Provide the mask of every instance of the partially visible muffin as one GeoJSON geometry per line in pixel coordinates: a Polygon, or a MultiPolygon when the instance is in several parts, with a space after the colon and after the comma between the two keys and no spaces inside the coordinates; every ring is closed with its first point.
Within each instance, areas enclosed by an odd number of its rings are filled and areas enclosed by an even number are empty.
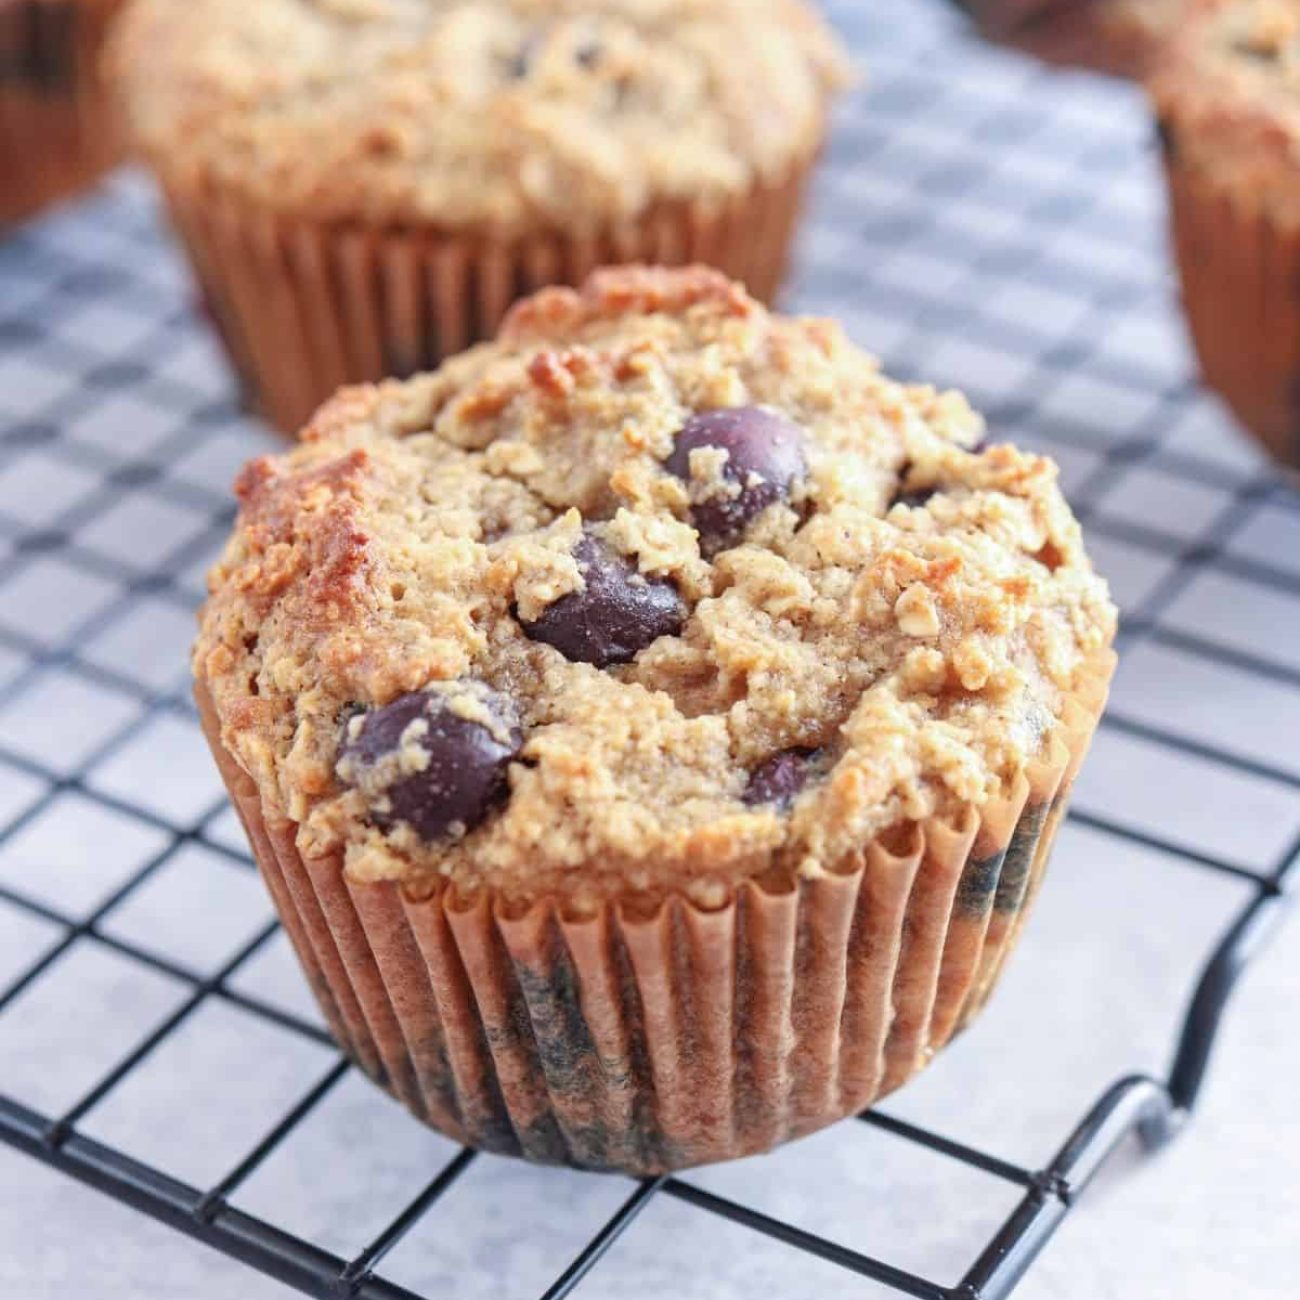
{"type": "Polygon", "coordinates": [[[120,143],[103,85],[99,62],[109,24],[122,6],[122,0],[0,0],[0,225],[28,217],[50,203],[73,194],[99,178],[120,157],[120,143]]]}
{"type": "Polygon", "coordinates": [[[1189,26],[1158,67],[1151,84],[1170,189],[1173,232],[1188,319],[1204,378],[1284,466],[1300,467],[1300,205],[1300,4],[1295,0],[1233,0],[1189,26]]]}
{"type": "Polygon", "coordinates": [[[423,1117],[459,1139],[536,1158],[645,1173],[760,1150],[860,1108],[913,1073],[982,1005],[1018,932],[1106,693],[1115,614],[1046,459],[980,443],[983,424],[959,395],[893,383],[829,321],[774,317],[723,276],[699,269],[603,271],[578,292],[550,289],[514,309],[498,339],[409,382],[346,390],[317,415],[293,453],[252,463],[240,478],[240,521],[211,581],[194,662],[205,725],[262,867],[336,1032],[356,1058],[423,1117]]]}
{"type": "Polygon", "coordinates": [[[1196,11],[1215,5],[1222,0],[959,0],[979,21],[983,31],[993,39],[1004,40],[1057,63],[1090,67],[1124,76],[1141,77],[1159,55],[1161,48],[1196,11]]]}
{"type": "Polygon", "coordinates": [[[847,65],[829,29],[803,0],[312,0],[138,0],[125,22],[114,59],[133,136],[155,168],[232,356],[270,420],[291,432],[340,384],[411,373],[490,335],[515,297],[548,283],[579,281],[599,263],[714,261],[770,299],[781,281],[807,175],[822,145],[832,93],[846,80],[847,65]]]}

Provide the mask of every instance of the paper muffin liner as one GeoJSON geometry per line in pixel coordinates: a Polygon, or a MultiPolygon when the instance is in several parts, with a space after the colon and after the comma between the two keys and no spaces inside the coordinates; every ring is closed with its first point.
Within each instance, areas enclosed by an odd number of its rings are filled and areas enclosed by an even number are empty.
{"type": "Polygon", "coordinates": [[[675,895],[648,914],[614,902],[577,917],[548,900],[515,909],[487,893],[464,899],[443,885],[418,898],[396,883],[358,883],[346,877],[340,855],[305,858],[296,847],[296,827],[263,805],[252,782],[221,744],[219,722],[204,684],[196,689],[204,728],[280,915],[335,1036],[355,1062],[423,1120],[458,1142],[539,1161],[644,1175],[760,1152],[861,1110],[914,1075],[987,1002],[1038,888],[1073,782],[1103,709],[1115,656],[1096,658],[1042,759],[1032,764],[1006,797],[951,822],[931,819],[867,844],[843,870],[808,879],[746,880],[726,905],[710,910],[675,895]]]}
{"type": "Polygon", "coordinates": [[[552,283],[579,284],[598,266],[641,262],[664,265],[709,264],[744,282],[756,296],[770,303],[782,282],[813,159],[804,160],[778,183],[762,184],[727,202],[662,204],[635,221],[592,235],[556,232],[506,240],[418,229],[375,229],[278,217],[212,185],[175,176],[162,158],[155,160],[173,222],[190,256],[205,304],[243,383],[248,401],[282,432],[297,433],[323,401],[345,384],[408,376],[491,336],[514,301],[552,283]]]}
{"type": "Polygon", "coordinates": [[[1239,420],[1284,467],[1300,469],[1300,225],[1282,223],[1241,192],[1214,184],[1213,179],[1179,161],[1176,150],[1165,149],[1173,237],[1187,319],[1205,384],[1221,396],[1239,420]]]}
{"type": "Polygon", "coordinates": [[[120,0],[0,0],[0,223],[22,220],[47,204],[82,189],[120,159],[119,140],[97,64],[110,19],[120,6],[120,0]]]}

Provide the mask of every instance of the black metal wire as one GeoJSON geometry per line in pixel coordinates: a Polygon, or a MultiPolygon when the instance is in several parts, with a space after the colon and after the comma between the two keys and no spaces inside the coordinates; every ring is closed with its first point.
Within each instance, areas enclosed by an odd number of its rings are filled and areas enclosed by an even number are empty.
{"type": "MultiPolygon", "coordinates": [[[[228,527],[230,510],[223,492],[160,473],[231,417],[231,406],[155,369],[154,355],[191,328],[189,318],[122,269],[88,265],[70,248],[20,235],[50,288],[42,309],[20,318],[0,318],[0,345],[31,348],[81,381],[30,418],[0,429],[0,449],[39,449],[53,459],[100,474],[100,488],[35,529],[0,512],[0,584],[38,556],[50,555],[118,588],[117,595],[52,647],[14,627],[0,628],[0,645],[28,662],[0,691],[0,709],[53,668],[134,701],[139,711],[71,773],[60,773],[0,742],[0,762],[41,782],[45,792],[0,833],[0,847],[69,792],[165,833],[166,845],[84,919],[0,885],[0,903],[58,928],[54,944],[0,992],[0,1010],[31,988],[80,943],[97,944],[186,985],[185,998],[60,1116],[39,1114],[0,1091],[0,1140],[313,1297],[422,1300],[379,1274],[388,1255],[458,1182],[477,1157],[462,1150],[353,1258],[344,1259],[231,1206],[231,1198],[337,1087],[349,1068],[339,1057],[211,1187],[195,1188],[83,1134],[77,1124],[208,999],[224,1000],[314,1043],[330,1043],[323,1030],[228,984],[274,932],[266,926],[208,977],[102,930],[100,922],[188,843],[199,844],[237,864],[252,865],[211,833],[220,805],[188,825],[95,787],[88,775],[161,715],[192,712],[182,689],[158,692],[87,659],[83,647],[148,596],[188,611],[194,599],[183,575],[228,527]],[[207,520],[183,545],[138,565],[96,552],[77,535],[129,491],[143,488],[207,520]],[[61,431],[112,393],[143,385],[170,429],[148,456],[66,440],[61,431]],[[128,349],[107,353],[52,328],[63,305],[109,296],[157,318],[158,327],[128,349]]],[[[1194,542],[1106,513],[1104,495],[1138,462],[1193,484],[1225,489],[1218,466],[1166,442],[1165,434],[1197,398],[1185,383],[1170,384],[1138,359],[1096,356],[1092,336],[1145,291],[1120,277],[1101,280],[1051,247],[1029,257],[1014,242],[981,250],[933,239],[928,252],[977,285],[980,275],[1043,285],[1087,302],[1072,330],[1048,342],[1032,324],[989,316],[977,296],[877,278],[872,265],[838,257],[824,269],[811,257],[806,282],[811,295],[824,275],[834,301],[855,296],[912,325],[890,361],[896,371],[924,374],[931,333],[979,340],[1010,355],[1036,359],[1023,385],[991,405],[994,427],[1016,427],[1036,415],[1043,392],[1087,359],[1091,375],[1153,401],[1143,420],[1104,448],[1074,499],[1090,530],[1170,562],[1171,572],[1124,624],[1126,646],[1145,640],[1261,681],[1300,689],[1300,673],[1289,665],[1162,624],[1161,615],[1205,571],[1238,577],[1281,597],[1300,598],[1300,575],[1229,551],[1235,531],[1264,503],[1290,511],[1298,504],[1265,475],[1239,481],[1214,526],[1194,542]]],[[[1227,1002],[1247,966],[1279,924],[1297,888],[1300,839],[1264,872],[1088,810],[1071,818],[1101,834],[1230,879],[1250,889],[1199,976],[1166,1079],[1132,1075],[1108,1087],[1044,1168],[1033,1170],[878,1111],[860,1117],[867,1125],[1020,1189],[1020,1199],[955,1287],[925,1278],[674,1177],[642,1181],[543,1293],[542,1300],[568,1297],[656,1197],[663,1196],[921,1300],[998,1300],[1009,1295],[1113,1150],[1132,1134],[1154,1148],[1173,1138],[1195,1106],[1227,1002]]],[[[959,86],[924,74],[926,56],[945,57],[952,36],[940,33],[932,50],[916,49],[916,68],[899,68],[832,143],[828,192],[856,183],[893,144],[888,122],[902,123],[948,96],[962,116],[967,155],[924,166],[912,178],[926,208],[901,214],[841,206],[875,247],[937,229],[947,210],[975,192],[987,174],[980,148],[1031,148],[1053,90],[1044,73],[1035,94],[971,112],[959,86]]],[[[1114,732],[1292,791],[1300,788],[1294,771],[1112,710],[1103,726],[1114,732]]],[[[1116,158],[1114,143],[1088,141],[1075,161],[1090,193],[1047,191],[1016,206],[1034,228],[1054,230],[1090,221],[1116,158]]],[[[104,204],[102,227],[145,250],[158,239],[153,221],[104,204]]],[[[1034,431],[1056,446],[1098,452],[1097,439],[1074,425],[1034,422],[1034,431]]],[[[871,24],[873,7],[844,3],[835,10],[852,31],[871,24]]],[[[1094,237],[1122,248],[1133,233],[1112,221],[1092,227],[1094,237]]]]}
{"type": "Polygon", "coordinates": [[[540,1300],[561,1300],[572,1292],[633,1222],[667,1180],[661,1177],[643,1180],[616,1212],[589,1241],[580,1253],[542,1296],[540,1300]]]}

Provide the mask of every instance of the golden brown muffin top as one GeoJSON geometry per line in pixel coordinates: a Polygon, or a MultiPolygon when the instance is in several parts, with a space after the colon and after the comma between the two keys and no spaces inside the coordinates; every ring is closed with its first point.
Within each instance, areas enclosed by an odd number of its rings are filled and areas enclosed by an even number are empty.
{"type": "Polygon", "coordinates": [[[212,693],[226,746],[258,784],[263,799],[297,823],[305,853],[344,851],[353,876],[492,887],[520,900],[549,892],[571,899],[680,887],[703,899],[770,868],[809,873],[842,865],[885,829],[996,797],[1045,749],[1087,660],[1111,641],[1116,615],[1086,556],[1051,461],[1001,445],[974,452],[984,426],[960,395],[894,383],[829,320],[774,316],[715,271],[627,269],[597,273],[580,291],[549,289],[517,306],[498,338],[415,380],[345,390],[319,413],[294,451],[250,463],[239,480],[239,525],[211,579],[194,666],[212,693]]]}
{"type": "Polygon", "coordinates": [[[210,181],[278,212],[331,220],[499,229],[597,226],[641,213],[658,201],[720,199],[779,176],[818,147],[832,89],[845,80],[846,66],[830,30],[803,0],[255,0],[138,0],[123,23],[114,58],[134,136],[175,178],[210,181]]]}
{"type": "Polygon", "coordinates": [[[1207,6],[1169,47],[1151,79],[1151,90],[1162,127],[1162,138],[1174,162],[1199,174],[1207,180],[1289,220],[1300,217],[1300,0],[1228,0],[1207,6]]]}

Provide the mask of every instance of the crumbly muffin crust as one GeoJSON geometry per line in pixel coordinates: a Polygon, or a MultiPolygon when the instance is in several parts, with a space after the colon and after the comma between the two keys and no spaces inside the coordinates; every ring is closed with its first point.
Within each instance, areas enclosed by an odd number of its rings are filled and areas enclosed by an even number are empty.
{"type": "Polygon", "coordinates": [[[1292,223],[1300,219],[1300,37],[1300,4],[1295,0],[1230,0],[1207,8],[1173,41],[1151,79],[1151,90],[1160,122],[1163,145],[1176,154],[1178,165],[1249,201],[1259,209],[1292,223]]]}
{"type": "Polygon", "coordinates": [[[281,214],[451,229],[592,226],[638,215],[660,201],[721,199],[778,177],[818,149],[831,90],[846,79],[846,63],[829,30],[802,0],[259,0],[137,0],[123,24],[114,55],[133,132],[144,148],[194,180],[207,180],[281,214]]]}
{"type": "MultiPolygon", "coordinates": [[[[220,716],[223,743],[260,787],[263,801],[297,824],[306,854],[343,850],[354,879],[402,878],[418,892],[446,876],[465,892],[488,886],[515,900],[555,893],[569,902],[678,888],[707,903],[748,875],[840,869],[873,837],[909,821],[980,805],[1004,791],[1047,744],[1066,697],[1113,635],[1116,613],[1088,561],[1050,461],[999,445],[976,451],[983,425],[960,395],[893,383],[829,321],[775,317],[716,272],[631,269],[597,273],[581,291],[550,289],[517,307],[498,338],[413,381],[346,390],[322,410],[292,453],[250,463],[239,480],[240,522],[211,579],[194,665],[220,716]],[[446,717],[480,721],[500,744],[519,742],[502,797],[480,823],[430,842],[383,812],[382,794],[351,761],[366,717],[407,693],[431,689],[446,717]],[[558,601],[585,590],[575,553],[585,534],[682,598],[684,621],[622,663],[577,662],[527,629],[558,601]],[[665,468],[698,413],[754,407],[801,430],[803,471],[712,552],[691,522],[728,483],[711,455],[692,452],[690,482],[665,468]],[[809,760],[794,783],[789,764],[809,760]]],[[[386,778],[421,768],[420,733],[407,732],[386,778]]],[[[730,484],[732,502],[762,483],[752,474],[730,484]]]]}

